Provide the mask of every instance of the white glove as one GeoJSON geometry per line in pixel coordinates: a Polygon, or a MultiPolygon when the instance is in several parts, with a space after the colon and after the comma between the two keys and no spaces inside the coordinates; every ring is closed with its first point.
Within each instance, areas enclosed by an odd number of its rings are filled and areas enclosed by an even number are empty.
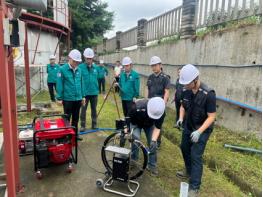
{"type": "Polygon", "coordinates": [[[200,131],[196,130],[197,131],[192,132],[191,137],[191,141],[195,143],[197,143],[200,137],[201,133],[200,131]]]}
{"type": "Polygon", "coordinates": [[[179,128],[182,127],[183,120],[181,119],[180,119],[176,122],[176,126],[179,128]]]}

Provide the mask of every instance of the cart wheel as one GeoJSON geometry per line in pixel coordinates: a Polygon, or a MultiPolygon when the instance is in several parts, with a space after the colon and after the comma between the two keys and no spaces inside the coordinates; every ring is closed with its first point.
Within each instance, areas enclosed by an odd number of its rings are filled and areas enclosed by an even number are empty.
{"type": "Polygon", "coordinates": [[[98,179],[97,178],[96,183],[97,188],[102,188],[104,183],[103,179],[98,179]]]}
{"type": "Polygon", "coordinates": [[[35,174],[37,179],[39,179],[39,180],[43,178],[43,175],[41,171],[37,171],[35,174]]]}
{"type": "Polygon", "coordinates": [[[68,172],[66,173],[72,173],[72,172],[74,169],[72,164],[68,164],[70,165],[68,166],[66,171],[68,172]]]}

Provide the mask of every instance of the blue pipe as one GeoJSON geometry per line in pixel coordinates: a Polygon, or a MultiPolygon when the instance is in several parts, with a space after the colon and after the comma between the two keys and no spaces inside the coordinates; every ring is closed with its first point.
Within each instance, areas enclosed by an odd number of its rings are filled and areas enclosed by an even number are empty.
{"type": "Polygon", "coordinates": [[[96,132],[103,131],[113,131],[117,129],[114,128],[98,128],[96,129],[88,130],[80,132],[79,135],[83,135],[96,132]]]}
{"type": "Polygon", "coordinates": [[[229,103],[239,106],[243,108],[247,109],[260,113],[262,113],[262,109],[259,109],[253,106],[248,105],[240,102],[228,99],[221,96],[220,96],[215,97],[219,100],[229,103]]]}

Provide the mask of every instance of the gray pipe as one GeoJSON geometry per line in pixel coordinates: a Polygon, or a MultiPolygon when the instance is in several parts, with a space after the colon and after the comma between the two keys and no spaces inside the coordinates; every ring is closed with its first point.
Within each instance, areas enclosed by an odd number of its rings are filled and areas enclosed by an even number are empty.
{"type": "Polygon", "coordinates": [[[259,154],[262,154],[262,151],[257,149],[244,147],[236,146],[234,145],[224,144],[225,149],[226,148],[230,148],[236,150],[248,152],[259,154]]]}
{"type": "Polygon", "coordinates": [[[47,0],[8,0],[6,1],[18,7],[27,8],[29,8],[41,11],[47,11],[47,0]]]}

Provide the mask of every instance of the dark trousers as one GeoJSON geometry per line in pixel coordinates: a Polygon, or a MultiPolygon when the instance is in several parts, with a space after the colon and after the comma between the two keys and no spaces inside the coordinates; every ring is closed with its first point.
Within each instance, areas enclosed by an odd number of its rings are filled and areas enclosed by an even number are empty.
{"type": "Polygon", "coordinates": [[[123,113],[125,117],[128,117],[128,114],[132,106],[133,102],[134,101],[122,100],[123,113]]]}
{"type": "Polygon", "coordinates": [[[56,83],[48,83],[48,87],[51,101],[55,102],[55,98],[54,89],[56,89],[56,83]]]}
{"type": "Polygon", "coordinates": [[[201,184],[201,180],[203,171],[203,155],[207,142],[212,131],[212,129],[208,129],[204,132],[201,135],[197,143],[193,143],[190,136],[192,132],[192,131],[189,130],[185,128],[182,134],[181,149],[185,165],[187,171],[190,176],[189,184],[191,189],[199,189],[201,184]]]}
{"type": "MultiPolygon", "coordinates": [[[[119,88],[118,86],[115,86],[115,93],[118,93],[120,89],[119,88]]],[[[116,82],[119,83],[119,79],[121,79],[119,77],[115,77],[116,82]]]]}
{"type": "Polygon", "coordinates": [[[99,89],[99,93],[101,93],[101,89],[104,94],[105,92],[105,78],[100,78],[98,79],[99,89]]]}
{"type": "MultiPolygon", "coordinates": [[[[157,139],[157,144],[159,148],[161,144],[161,141],[162,141],[162,133],[164,133],[162,132],[162,129],[160,129],[160,133],[158,139],[157,139]]],[[[165,113],[165,112],[164,112],[165,113]]],[[[165,115],[166,115],[166,114],[165,115]]]]}
{"type": "Polygon", "coordinates": [[[175,124],[179,119],[180,113],[180,108],[181,104],[180,100],[178,101],[179,100],[175,100],[176,116],[175,124]]]}
{"type": "Polygon", "coordinates": [[[90,95],[85,97],[86,100],[86,104],[85,105],[81,107],[81,127],[85,128],[86,126],[86,113],[88,105],[89,101],[90,102],[91,108],[91,112],[92,126],[90,127],[95,128],[96,128],[97,124],[97,112],[96,108],[97,106],[98,96],[96,95],[90,95]]]}
{"type": "Polygon", "coordinates": [[[63,105],[64,113],[68,115],[68,118],[69,122],[71,118],[71,125],[75,127],[78,131],[78,129],[79,113],[81,105],[81,101],[63,101],[63,105]]]}

